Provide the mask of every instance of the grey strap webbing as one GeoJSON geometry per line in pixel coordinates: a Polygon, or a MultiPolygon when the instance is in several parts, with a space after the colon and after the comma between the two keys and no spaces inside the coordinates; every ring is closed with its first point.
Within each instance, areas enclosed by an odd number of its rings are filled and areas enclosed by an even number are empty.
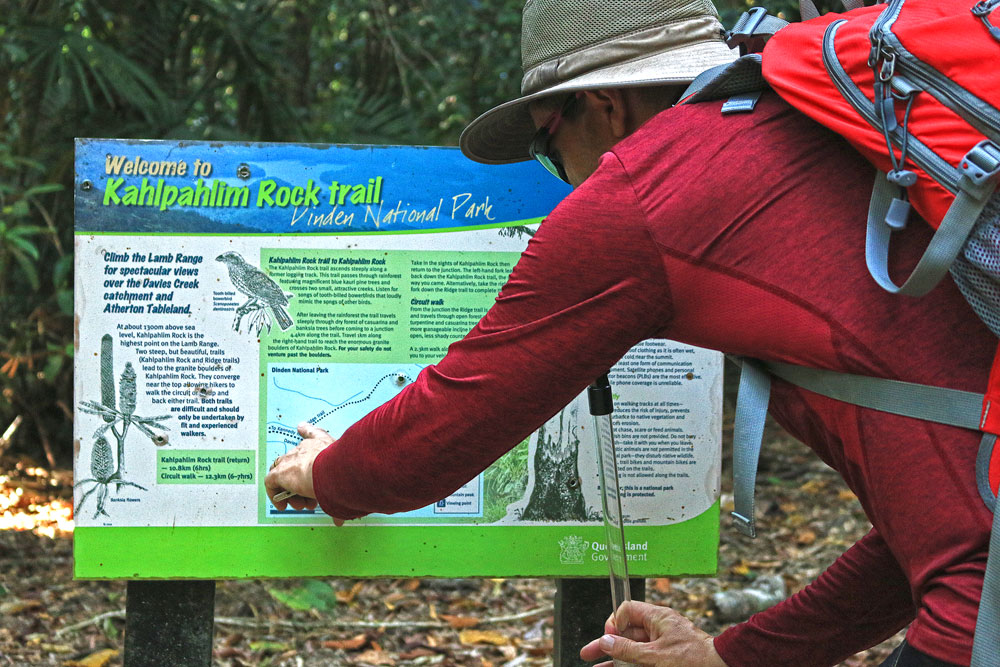
{"type": "Polygon", "coordinates": [[[964,246],[971,231],[1000,181],[1000,147],[987,140],[976,145],[963,157],[956,169],[958,175],[956,196],[918,263],[903,285],[896,285],[888,275],[888,247],[892,230],[905,227],[905,219],[898,211],[909,206],[899,198],[901,189],[889,181],[887,175],[881,172],[877,174],[869,210],[866,240],[866,261],[871,274],[878,284],[891,293],[921,296],[927,293],[943,278],[964,246]]]}
{"type": "Polygon", "coordinates": [[[757,361],[740,358],[741,371],[734,425],[733,462],[734,510],[732,514],[737,529],[742,533],[751,537],[756,537],[754,512],[754,495],[756,474],[770,392],[770,377],[757,361]]]}
{"type": "Polygon", "coordinates": [[[765,362],[732,356],[728,358],[742,367],[735,418],[733,447],[734,503],[733,519],[738,530],[752,537],[756,535],[754,515],[754,487],[770,391],[770,374],[810,391],[845,402],[894,414],[977,430],[984,396],[977,393],[798,366],[776,362],[765,362]]]}
{"type": "Polygon", "coordinates": [[[684,91],[680,99],[683,104],[726,98],[742,94],[767,89],[767,84],[762,75],[760,54],[749,54],[731,62],[716,66],[700,73],[684,91]]]}
{"type": "Polygon", "coordinates": [[[741,56],[750,53],[758,53],[763,50],[764,44],[775,34],[788,25],[787,21],[776,16],[770,14],[762,7],[755,7],[740,16],[736,23],[726,36],[727,45],[731,48],[740,48],[741,56]]]}
{"type": "Polygon", "coordinates": [[[971,667],[1000,667],[1000,513],[995,508],[987,562],[982,593],[975,630],[971,663],[971,667]]]}
{"type": "MultiPolygon", "coordinates": [[[[798,366],[776,362],[764,362],[729,356],[742,368],[737,403],[733,445],[734,467],[734,521],[738,530],[752,537],[756,535],[754,515],[754,485],[770,391],[770,373],[802,388],[841,401],[894,414],[977,430],[984,397],[977,393],[798,366]]],[[[971,667],[1000,667],[1000,519],[985,476],[996,439],[995,435],[985,433],[981,443],[977,473],[980,492],[994,513],[993,525],[981,599],[975,631],[971,667]]]]}
{"type": "Polygon", "coordinates": [[[992,190],[981,198],[975,197],[964,190],[960,190],[917,265],[903,284],[898,286],[890,277],[888,270],[888,246],[893,229],[885,220],[900,188],[888,181],[885,173],[879,172],[876,177],[869,210],[866,240],[866,260],[870,273],[879,285],[889,292],[914,296],[923,296],[941,281],[962,249],[981,212],[989,199],[992,190]]]}

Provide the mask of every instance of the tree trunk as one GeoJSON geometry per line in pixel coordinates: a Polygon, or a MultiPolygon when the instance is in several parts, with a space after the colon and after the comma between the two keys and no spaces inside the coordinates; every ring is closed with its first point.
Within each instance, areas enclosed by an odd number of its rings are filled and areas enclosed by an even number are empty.
{"type": "Polygon", "coordinates": [[[586,521],[588,517],[581,487],[578,462],[579,440],[575,433],[578,410],[574,402],[547,422],[539,429],[534,461],[535,484],[522,516],[522,520],[539,521],[586,521]]]}

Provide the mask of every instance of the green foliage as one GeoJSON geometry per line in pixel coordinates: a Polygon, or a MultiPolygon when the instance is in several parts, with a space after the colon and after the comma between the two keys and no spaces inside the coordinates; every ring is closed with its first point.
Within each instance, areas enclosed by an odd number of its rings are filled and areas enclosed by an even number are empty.
{"type": "Polygon", "coordinates": [[[327,581],[315,579],[306,579],[298,586],[289,590],[269,589],[270,595],[277,601],[294,610],[307,611],[314,609],[320,612],[328,613],[333,611],[338,603],[335,592],[327,581]]]}

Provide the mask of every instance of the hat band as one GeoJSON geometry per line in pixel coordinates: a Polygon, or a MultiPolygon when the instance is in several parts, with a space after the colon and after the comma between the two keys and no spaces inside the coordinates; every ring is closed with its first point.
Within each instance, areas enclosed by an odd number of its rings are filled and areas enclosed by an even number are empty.
{"type": "Polygon", "coordinates": [[[703,16],[655,27],[621,36],[610,42],[603,42],[541,63],[524,73],[521,89],[522,95],[532,95],[597,69],[626,62],[702,42],[716,41],[722,43],[721,24],[715,17],[703,16]]]}

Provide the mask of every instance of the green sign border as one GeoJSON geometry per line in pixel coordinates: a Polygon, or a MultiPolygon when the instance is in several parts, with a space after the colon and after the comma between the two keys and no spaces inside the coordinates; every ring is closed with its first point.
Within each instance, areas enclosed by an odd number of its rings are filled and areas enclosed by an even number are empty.
{"type": "MultiPolygon", "coordinates": [[[[76,579],[224,579],[286,577],[608,577],[608,562],[593,559],[594,552],[587,548],[583,564],[561,564],[559,540],[576,535],[589,542],[604,544],[604,526],[467,526],[457,530],[453,527],[353,526],[349,524],[342,527],[300,526],[193,527],[77,527],[74,572],[76,579]],[[505,560],[496,558],[498,549],[518,556],[505,560]]],[[[668,526],[627,526],[626,540],[635,544],[646,543],[646,560],[629,560],[630,575],[642,577],[717,574],[719,502],[706,512],[685,522],[668,526]]]]}

